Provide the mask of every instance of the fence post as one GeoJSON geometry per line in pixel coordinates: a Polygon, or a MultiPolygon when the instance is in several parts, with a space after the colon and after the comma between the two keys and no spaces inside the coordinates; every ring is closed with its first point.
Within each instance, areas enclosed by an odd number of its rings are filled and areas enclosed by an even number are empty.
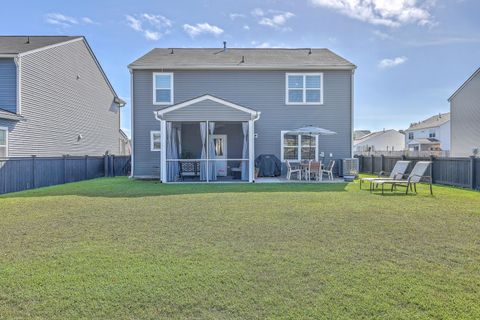
{"type": "Polygon", "coordinates": [[[85,155],[85,180],[89,179],[88,178],[88,155],[85,155]]]}
{"type": "Polygon", "coordinates": [[[374,162],[375,159],[373,153],[371,156],[371,173],[373,176],[374,172],[374,164],[375,160],[374,162]]]}
{"type": "Polygon", "coordinates": [[[36,163],[36,155],[32,155],[32,186],[34,190],[36,187],[35,171],[36,163]]]}
{"type": "Polygon", "coordinates": [[[108,166],[108,160],[109,157],[106,153],[104,156],[104,177],[108,177],[108,171],[109,173],[108,166]]]}
{"type": "Polygon", "coordinates": [[[114,177],[115,177],[115,155],[110,156],[112,157],[111,162],[111,176],[114,177]]]}
{"type": "Polygon", "coordinates": [[[63,155],[63,159],[64,175],[64,183],[67,183],[67,155],[63,155]]]}
{"type": "Polygon", "coordinates": [[[385,157],[382,153],[381,158],[381,171],[384,172],[385,170],[385,157]]]}
{"type": "Polygon", "coordinates": [[[430,168],[430,176],[432,183],[434,182],[434,178],[433,174],[434,172],[433,168],[435,159],[435,156],[434,155],[430,155],[430,159],[431,163],[430,168]]]}
{"type": "Polygon", "coordinates": [[[475,169],[476,169],[475,163],[476,159],[475,156],[471,156],[470,159],[470,171],[471,187],[474,191],[476,188],[476,174],[477,174],[475,169]]]}

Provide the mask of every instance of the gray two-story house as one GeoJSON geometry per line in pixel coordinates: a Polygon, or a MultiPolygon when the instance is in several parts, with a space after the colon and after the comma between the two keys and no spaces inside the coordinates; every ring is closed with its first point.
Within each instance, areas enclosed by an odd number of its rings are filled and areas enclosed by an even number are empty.
{"type": "Polygon", "coordinates": [[[275,155],[282,163],[314,159],[325,161],[350,157],[352,152],[353,104],[353,82],[355,65],[327,49],[232,49],[224,47],[220,49],[157,48],[130,64],[132,99],[133,178],[160,178],[162,182],[179,181],[217,181],[232,177],[251,182],[255,181],[255,159],[260,155],[275,155]],[[335,135],[321,136],[292,134],[292,130],[306,126],[313,126],[334,131],[335,135]]]}
{"type": "Polygon", "coordinates": [[[11,157],[38,156],[85,155],[120,154],[126,138],[120,133],[120,107],[125,104],[116,94],[85,38],[81,36],[0,36],[0,158],[11,157]]]}

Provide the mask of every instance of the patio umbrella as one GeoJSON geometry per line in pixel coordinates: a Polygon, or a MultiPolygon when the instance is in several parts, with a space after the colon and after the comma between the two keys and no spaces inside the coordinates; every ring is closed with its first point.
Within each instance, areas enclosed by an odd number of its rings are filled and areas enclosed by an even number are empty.
{"type": "MultiPolygon", "coordinates": [[[[329,135],[333,135],[338,134],[335,132],[330,130],[317,127],[315,127],[310,125],[308,126],[302,127],[288,132],[288,134],[293,135],[308,135],[312,136],[329,135]]],[[[310,138],[309,147],[309,159],[311,159],[311,144],[312,140],[310,138]]]]}

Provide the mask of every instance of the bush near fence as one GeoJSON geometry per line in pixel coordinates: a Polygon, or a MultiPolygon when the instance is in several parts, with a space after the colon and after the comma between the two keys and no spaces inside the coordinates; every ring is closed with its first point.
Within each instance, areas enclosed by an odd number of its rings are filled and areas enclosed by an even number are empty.
{"type": "Polygon", "coordinates": [[[106,155],[104,156],[74,156],[52,157],[16,157],[0,159],[0,194],[66,183],[108,176],[121,176],[128,175],[130,171],[130,156],[120,156],[106,155]]]}
{"type": "Polygon", "coordinates": [[[433,183],[467,188],[476,190],[480,190],[480,158],[471,157],[467,158],[454,158],[450,157],[446,158],[432,156],[427,158],[423,157],[410,157],[402,156],[398,157],[392,156],[370,156],[357,156],[359,159],[359,170],[364,173],[377,174],[382,171],[388,173],[392,171],[396,162],[400,160],[407,160],[411,161],[407,173],[411,171],[417,161],[432,161],[429,174],[432,178],[433,183]]]}

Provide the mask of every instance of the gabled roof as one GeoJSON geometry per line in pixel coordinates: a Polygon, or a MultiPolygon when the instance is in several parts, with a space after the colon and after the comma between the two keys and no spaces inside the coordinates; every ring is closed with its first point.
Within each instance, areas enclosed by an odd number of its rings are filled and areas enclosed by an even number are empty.
{"type": "Polygon", "coordinates": [[[480,68],[478,68],[461,86],[452,94],[453,95],[448,98],[449,103],[466,85],[470,82],[470,81],[478,75],[480,74],[480,68]]]}
{"type": "Polygon", "coordinates": [[[213,48],[155,48],[129,65],[130,69],[234,69],[271,69],[294,70],[311,69],[315,70],[322,69],[354,70],[356,66],[328,49],[277,49],[243,48],[229,48],[225,49],[213,48]]]}
{"type": "Polygon", "coordinates": [[[0,54],[11,54],[15,55],[42,48],[61,43],[71,40],[82,38],[81,36],[0,36],[0,54]]]}
{"type": "Polygon", "coordinates": [[[366,141],[376,137],[378,137],[391,132],[398,132],[399,134],[403,134],[393,129],[388,129],[390,130],[384,130],[376,132],[372,132],[361,137],[362,138],[356,139],[354,141],[354,145],[360,144],[365,142],[366,141]]]}
{"type": "Polygon", "coordinates": [[[0,56],[5,55],[14,57],[17,56],[21,56],[33,53],[42,50],[76,41],[83,41],[110,89],[115,98],[115,103],[121,106],[125,105],[125,102],[117,94],[110,82],[99,62],[89,44],[84,36],[30,36],[0,36],[0,56]]]}
{"type": "Polygon", "coordinates": [[[412,123],[408,129],[406,131],[416,130],[437,127],[449,121],[450,121],[450,113],[442,113],[444,114],[439,114],[417,123],[412,123]]]}
{"type": "Polygon", "coordinates": [[[181,103],[175,104],[160,110],[153,112],[156,116],[160,117],[169,112],[183,108],[206,100],[210,100],[212,101],[243,112],[248,113],[254,116],[261,113],[254,110],[234,103],[214,96],[207,94],[201,96],[185,101],[181,103]]]}

